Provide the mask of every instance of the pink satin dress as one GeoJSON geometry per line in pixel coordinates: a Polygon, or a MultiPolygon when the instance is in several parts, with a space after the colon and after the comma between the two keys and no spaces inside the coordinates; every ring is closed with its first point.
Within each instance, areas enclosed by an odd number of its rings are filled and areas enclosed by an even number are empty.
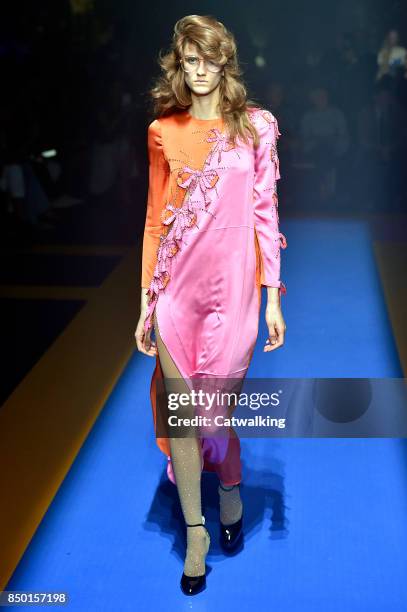
{"type": "MultiPolygon", "coordinates": [[[[223,380],[243,379],[248,369],[257,338],[262,286],[278,287],[280,299],[286,288],[280,277],[280,248],[287,248],[286,238],[279,230],[277,181],[280,177],[277,140],[280,135],[277,120],[267,109],[251,108],[249,116],[259,135],[260,145],[255,149],[251,138],[247,144],[239,138],[234,146],[228,139],[222,119],[204,120],[193,118],[187,110],[154,120],[148,127],[149,183],[146,221],[143,241],[142,286],[148,288],[148,306],[144,324],[146,332],[151,326],[154,308],[161,337],[176,366],[191,389],[191,379],[223,380]]],[[[241,482],[240,442],[235,433],[231,430],[229,437],[204,436],[200,439],[202,470],[215,471],[226,486],[241,482]]],[[[157,425],[157,380],[163,376],[158,354],[150,389],[154,424],[157,425]]],[[[157,445],[167,457],[167,475],[176,484],[168,437],[157,437],[157,445]]]]}

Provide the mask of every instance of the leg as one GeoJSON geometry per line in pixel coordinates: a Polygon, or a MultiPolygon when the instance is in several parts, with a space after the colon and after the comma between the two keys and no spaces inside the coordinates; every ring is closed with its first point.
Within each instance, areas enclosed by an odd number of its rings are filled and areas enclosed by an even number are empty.
{"type": "Polygon", "coordinates": [[[218,490],[220,501],[220,521],[224,526],[231,525],[241,518],[243,509],[240,493],[240,489],[239,484],[230,486],[227,486],[220,482],[218,490]]]}
{"type": "MultiPolygon", "coordinates": [[[[202,522],[201,485],[201,453],[200,440],[195,437],[188,437],[170,438],[171,457],[180,501],[184,518],[187,524],[194,525],[202,522]]],[[[184,569],[185,574],[189,576],[196,576],[204,574],[205,570],[204,556],[209,546],[209,537],[204,527],[187,528],[187,552],[184,569]]],[[[160,335],[156,318],[155,310],[153,317],[157,348],[165,382],[166,392],[182,393],[191,391],[177,368],[163,342],[160,335]]],[[[182,416],[192,416],[194,406],[183,406],[182,411],[182,416]]],[[[179,408],[177,414],[181,415],[179,408]]]]}

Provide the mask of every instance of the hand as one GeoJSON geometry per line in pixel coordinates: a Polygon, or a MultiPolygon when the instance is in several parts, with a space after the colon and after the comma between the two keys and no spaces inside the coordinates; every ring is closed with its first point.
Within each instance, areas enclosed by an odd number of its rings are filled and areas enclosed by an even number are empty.
{"type": "Polygon", "coordinates": [[[269,337],[266,341],[263,351],[268,352],[276,349],[283,345],[285,335],[286,327],[279,303],[267,303],[265,317],[269,332],[269,337]]]}
{"type": "Polygon", "coordinates": [[[138,350],[143,353],[147,355],[152,357],[157,354],[157,350],[156,343],[151,340],[151,334],[153,327],[152,327],[145,333],[144,328],[145,312],[142,310],[137,327],[135,332],[135,336],[138,350]]]}

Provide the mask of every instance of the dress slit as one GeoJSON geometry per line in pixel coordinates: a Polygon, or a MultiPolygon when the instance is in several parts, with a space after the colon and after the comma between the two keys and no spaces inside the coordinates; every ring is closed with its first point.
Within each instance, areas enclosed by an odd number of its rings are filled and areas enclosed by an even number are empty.
{"type": "MultiPolygon", "coordinates": [[[[241,480],[240,441],[233,431],[229,439],[222,439],[199,437],[199,444],[201,463],[201,471],[215,472],[225,486],[239,484],[241,480]]],[[[156,433],[159,422],[164,430],[165,428],[164,419],[167,414],[167,399],[164,380],[165,378],[159,353],[157,349],[156,366],[152,378],[150,390],[150,396],[156,433]]],[[[188,393],[191,388],[186,381],[169,350],[159,328],[157,312],[157,306],[152,314],[156,340],[158,336],[166,353],[165,358],[169,360],[173,369],[178,373],[177,378],[182,379],[185,385],[185,389],[188,393]]],[[[167,455],[167,475],[170,481],[176,484],[175,476],[171,459],[171,449],[168,437],[156,437],[157,444],[161,451],[167,455]]]]}

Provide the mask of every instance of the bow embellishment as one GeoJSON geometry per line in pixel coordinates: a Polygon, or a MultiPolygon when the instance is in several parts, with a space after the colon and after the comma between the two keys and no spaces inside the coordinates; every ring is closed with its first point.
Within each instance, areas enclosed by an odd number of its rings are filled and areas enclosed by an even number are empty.
{"type": "Polygon", "coordinates": [[[287,246],[287,241],[285,235],[283,233],[279,232],[279,238],[281,242],[281,248],[285,249],[287,246]]]}
{"type": "Polygon", "coordinates": [[[168,235],[171,239],[175,238],[175,240],[181,240],[185,228],[191,227],[196,220],[196,214],[187,207],[185,206],[177,207],[170,203],[166,205],[166,210],[172,213],[168,218],[162,222],[166,225],[171,225],[171,227],[168,235]]]}
{"type": "Polygon", "coordinates": [[[222,133],[216,128],[212,128],[209,132],[210,134],[207,139],[207,142],[211,142],[215,143],[211,150],[207,159],[206,164],[209,164],[217,151],[218,154],[218,164],[221,160],[221,156],[222,152],[227,152],[234,148],[235,148],[233,144],[228,137],[228,136],[222,133]]]}
{"type": "Polygon", "coordinates": [[[212,169],[200,170],[196,170],[186,166],[178,173],[177,184],[184,189],[190,188],[189,189],[192,194],[199,186],[199,188],[204,197],[205,204],[207,203],[206,196],[206,190],[214,188],[219,178],[219,177],[216,171],[212,169]]]}

